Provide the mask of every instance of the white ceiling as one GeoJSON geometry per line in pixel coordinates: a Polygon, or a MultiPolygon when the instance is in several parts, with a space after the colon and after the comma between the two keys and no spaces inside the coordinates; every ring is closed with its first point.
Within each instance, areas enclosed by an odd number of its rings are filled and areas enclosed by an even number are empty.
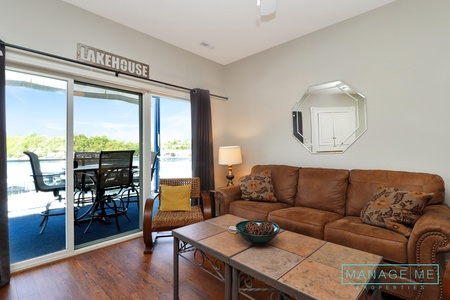
{"type": "Polygon", "coordinates": [[[355,16],[395,1],[396,0],[277,0],[276,16],[268,22],[262,22],[259,15],[259,8],[256,4],[257,0],[106,0],[61,0],[139,31],[216,62],[225,65],[238,60],[355,16]],[[201,46],[204,42],[211,47],[201,46]]]}

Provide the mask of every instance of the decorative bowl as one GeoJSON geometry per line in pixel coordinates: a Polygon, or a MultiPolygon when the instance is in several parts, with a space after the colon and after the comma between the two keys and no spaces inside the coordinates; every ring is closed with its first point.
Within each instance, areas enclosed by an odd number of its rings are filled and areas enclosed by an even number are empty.
{"type": "Polygon", "coordinates": [[[280,229],[279,225],[275,223],[262,220],[246,220],[248,221],[243,221],[236,224],[236,228],[238,233],[246,240],[254,244],[265,244],[272,240],[275,236],[279,233],[280,229]],[[261,235],[251,234],[246,231],[246,226],[248,222],[254,222],[258,224],[259,225],[264,222],[271,223],[274,229],[273,233],[265,235],[261,235]]]}

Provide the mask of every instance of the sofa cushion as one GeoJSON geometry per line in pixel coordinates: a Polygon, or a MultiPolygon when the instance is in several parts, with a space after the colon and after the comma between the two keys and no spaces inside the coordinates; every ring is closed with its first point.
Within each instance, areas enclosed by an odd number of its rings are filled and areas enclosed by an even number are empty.
{"type": "Polygon", "coordinates": [[[376,190],[372,198],[361,211],[361,220],[367,224],[388,228],[409,237],[412,229],[412,227],[429,201],[434,195],[433,193],[416,192],[404,191],[397,188],[379,187],[376,190]]]}
{"type": "Polygon", "coordinates": [[[323,239],[324,226],[329,222],[343,217],[341,215],[333,212],[304,207],[292,207],[283,209],[271,211],[268,216],[268,221],[274,222],[284,229],[319,239],[323,239]]]}
{"type": "Polygon", "coordinates": [[[385,261],[395,263],[408,263],[407,254],[407,249],[408,239],[403,235],[399,233],[383,228],[369,225],[362,222],[359,217],[346,217],[329,223],[325,225],[324,240],[345,246],[383,256],[385,261]]]}
{"type": "Polygon", "coordinates": [[[268,213],[274,210],[286,208],[291,206],[287,204],[279,202],[264,202],[241,200],[231,202],[228,213],[247,219],[252,220],[267,220],[268,213]]]}
{"type": "Polygon", "coordinates": [[[298,172],[299,168],[291,166],[283,165],[254,165],[251,171],[251,174],[254,174],[269,170],[271,171],[271,177],[274,188],[275,196],[278,202],[294,205],[295,196],[297,189],[298,176],[298,172]]]}
{"type": "Polygon", "coordinates": [[[360,216],[361,211],[366,204],[371,198],[375,189],[380,186],[385,186],[396,187],[404,190],[434,193],[435,195],[431,200],[429,204],[436,204],[444,202],[444,181],[439,175],[424,173],[378,170],[350,170],[349,185],[347,193],[346,212],[346,216],[360,216]]]}
{"type": "Polygon", "coordinates": [[[247,200],[261,201],[272,202],[276,202],[277,200],[274,194],[274,188],[272,182],[270,169],[262,172],[248,175],[244,176],[239,179],[240,186],[242,199],[247,200]]]}
{"type": "Polygon", "coordinates": [[[345,211],[345,205],[348,182],[349,171],[340,169],[310,168],[300,168],[299,173],[298,183],[295,206],[301,206],[338,213],[343,216],[345,211]]]}

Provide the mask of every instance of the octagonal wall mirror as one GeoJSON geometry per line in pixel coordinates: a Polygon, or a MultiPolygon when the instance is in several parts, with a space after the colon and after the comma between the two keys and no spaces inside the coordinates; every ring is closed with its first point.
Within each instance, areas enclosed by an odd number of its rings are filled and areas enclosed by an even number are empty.
{"type": "Polygon", "coordinates": [[[335,81],[309,87],[303,96],[294,106],[292,110],[293,128],[293,135],[302,145],[312,153],[342,153],[360,137],[367,129],[366,98],[360,93],[343,81],[335,81]]]}

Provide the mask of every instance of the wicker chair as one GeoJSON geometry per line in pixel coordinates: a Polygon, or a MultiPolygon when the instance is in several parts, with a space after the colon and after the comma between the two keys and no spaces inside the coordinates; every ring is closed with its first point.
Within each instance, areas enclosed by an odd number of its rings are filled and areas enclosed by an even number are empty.
{"type": "Polygon", "coordinates": [[[168,237],[172,236],[171,231],[177,228],[205,220],[211,218],[211,209],[209,192],[200,190],[200,178],[196,177],[192,178],[180,178],[160,179],[160,184],[174,186],[181,186],[191,184],[191,199],[192,211],[160,211],[159,206],[154,208],[154,201],[159,197],[159,193],[152,193],[146,200],[144,211],[144,216],[143,235],[145,246],[144,253],[152,253],[157,238],[164,237],[168,237]],[[153,241],[153,233],[156,233],[155,238],[153,241]]]}

